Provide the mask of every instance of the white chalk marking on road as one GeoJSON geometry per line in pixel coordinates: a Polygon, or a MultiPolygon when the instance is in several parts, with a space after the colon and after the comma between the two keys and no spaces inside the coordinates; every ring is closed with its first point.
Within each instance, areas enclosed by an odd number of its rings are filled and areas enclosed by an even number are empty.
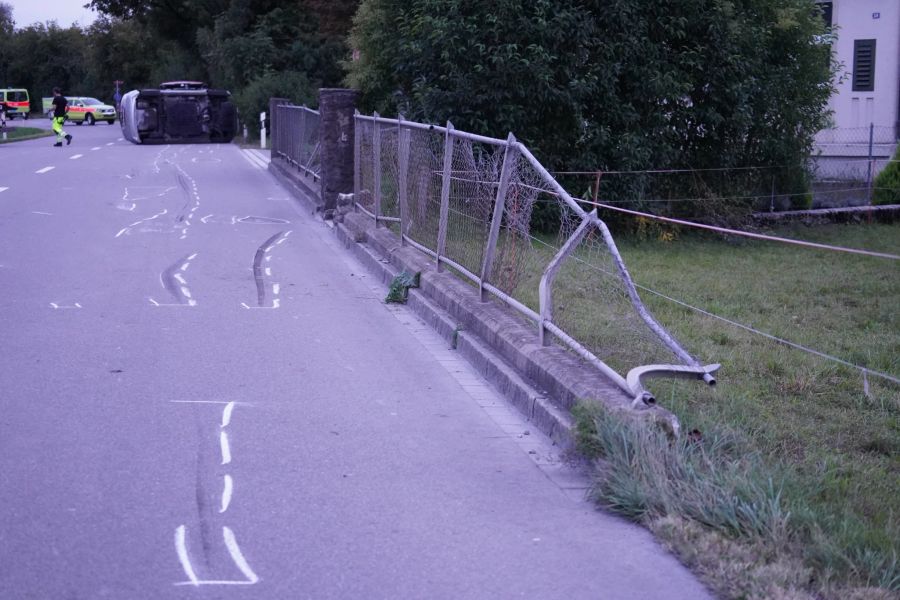
{"type": "Polygon", "coordinates": [[[280,291],[280,284],[276,283],[274,283],[272,287],[272,290],[274,295],[278,295],[280,291]]]}
{"type": "Polygon", "coordinates": [[[99,150],[102,148],[100,147],[94,147],[90,149],[93,151],[99,150]]]}
{"type": "Polygon", "coordinates": [[[77,302],[72,305],[60,305],[56,303],[50,302],[50,306],[55,309],[82,309],[83,307],[77,302]]]}
{"type": "Polygon", "coordinates": [[[189,300],[187,304],[179,303],[161,303],[157,302],[154,298],[148,297],[149,302],[156,307],[192,307],[197,306],[197,301],[192,299],[189,300]]]}
{"type": "Polygon", "coordinates": [[[220,434],[220,445],[222,457],[222,461],[221,464],[224,465],[231,463],[231,455],[228,437],[226,432],[222,431],[220,434]]]}
{"type": "Polygon", "coordinates": [[[233,401],[228,403],[223,411],[223,415],[221,427],[224,428],[228,426],[230,422],[231,417],[235,404],[233,401]]]}
{"type": "Polygon", "coordinates": [[[234,534],[230,528],[223,526],[223,535],[225,543],[234,562],[250,583],[256,583],[259,579],[250,567],[240,551],[235,538],[234,534]]]}
{"type": "Polygon", "coordinates": [[[189,289],[185,286],[180,286],[180,290],[185,297],[189,299],[192,297],[189,289]]]}
{"type": "Polygon", "coordinates": [[[256,583],[255,581],[247,581],[243,580],[239,581],[233,580],[199,580],[196,582],[178,582],[173,585],[180,586],[184,586],[191,585],[195,586],[214,585],[252,585],[256,583]]]}
{"type": "Polygon", "coordinates": [[[3,192],[9,189],[9,187],[0,187],[0,192],[3,192]]]}
{"type": "Polygon", "coordinates": [[[71,155],[70,160],[76,160],[84,156],[82,155],[84,154],[76,154],[72,156],[71,155]]]}
{"type": "Polygon", "coordinates": [[[272,267],[266,267],[264,272],[266,276],[270,276],[272,275],[271,268],[272,267]]]}
{"type": "Polygon", "coordinates": [[[214,216],[213,214],[210,214],[200,219],[202,223],[206,224],[208,219],[214,216]]]}
{"type": "Polygon", "coordinates": [[[173,276],[174,279],[183,285],[186,285],[187,283],[186,281],[180,273],[175,273],[173,276]]]}
{"type": "Polygon", "coordinates": [[[233,481],[230,475],[226,474],[224,477],[224,485],[219,513],[223,513],[226,512],[230,504],[233,490],[233,481]]]}
{"type": "MultiPolygon", "coordinates": [[[[265,258],[266,261],[270,261],[272,257],[271,255],[266,255],[265,258]]],[[[265,251],[268,252],[268,249],[265,251]]]]}
{"type": "Polygon", "coordinates": [[[167,214],[167,209],[163,209],[162,211],[152,216],[135,222],[127,226],[119,231],[114,237],[117,238],[119,237],[132,228],[144,222],[148,221],[153,220],[163,215],[167,214]]]}
{"type": "Polygon", "coordinates": [[[199,253],[195,253],[191,255],[190,255],[187,260],[193,260],[198,254],[199,253]]]}
{"type": "Polygon", "coordinates": [[[185,271],[189,268],[190,264],[189,262],[185,262],[185,263],[181,265],[180,269],[181,271],[185,271]]]}
{"type": "Polygon", "coordinates": [[[43,168],[36,171],[35,170],[35,174],[42,174],[50,171],[56,168],[53,166],[49,166],[43,168]]]}
{"type": "Polygon", "coordinates": [[[183,569],[191,585],[198,585],[198,579],[191,565],[187,551],[186,544],[186,529],[184,525],[180,525],[175,532],[175,544],[177,553],[183,569]]]}
{"type": "Polygon", "coordinates": [[[49,216],[53,216],[52,213],[37,211],[32,211],[32,214],[35,214],[49,216]]]}
{"type": "Polygon", "coordinates": [[[114,142],[110,142],[105,145],[107,146],[111,146],[115,143],[114,142]]]}
{"type": "Polygon", "coordinates": [[[276,298],[277,299],[273,299],[273,304],[271,307],[265,306],[250,306],[243,302],[241,304],[242,308],[253,310],[258,310],[260,309],[265,310],[278,309],[280,306],[280,300],[276,298]]]}
{"type": "Polygon", "coordinates": [[[170,400],[169,403],[204,404],[214,404],[225,405],[230,404],[246,406],[255,406],[251,403],[236,401],[212,400],[170,400]]]}

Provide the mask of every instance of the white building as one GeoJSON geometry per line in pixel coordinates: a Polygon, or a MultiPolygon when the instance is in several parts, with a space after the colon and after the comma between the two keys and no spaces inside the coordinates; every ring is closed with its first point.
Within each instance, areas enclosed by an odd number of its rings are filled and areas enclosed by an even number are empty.
{"type": "Polygon", "coordinates": [[[834,129],[821,132],[816,138],[823,157],[855,159],[845,161],[844,167],[839,167],[839,160],[818,161],[827,170],[844,168],[843,176],[835,172],[830,175],[845,178],[850,175],[848,169],[860,175],[868,169],[868,161],[859,159],[869,157],[870,126],[872,135],[872,155],[882,163],[876,162],[876,170],[884,166],[884,160],[892,155],[900,135],[900,0],[816,0],[823,9],[826,22],[834,27],[836,39],[833,43],[834,59],[842,64],[843,76],[829,104],[833,113],[834,129]]]}

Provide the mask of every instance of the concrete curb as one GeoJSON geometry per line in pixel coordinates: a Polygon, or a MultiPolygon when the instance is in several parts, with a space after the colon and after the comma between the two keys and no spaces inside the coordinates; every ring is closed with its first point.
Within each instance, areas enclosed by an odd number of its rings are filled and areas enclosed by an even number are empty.
{"type": "Polygon", "coordinates": [[[279,159],[271,159],[268,164],[268,169],[275,177],[283,185],[313,214],[322,212],[324,204],[321,198],[320,190],[314,181],[302,175],[279,159]]]}
{"type": "MultiPolygon", "coordinates": [[[[637,411],[631,408],[631,398],[601,373],[570,352],[556,345],[542,346],[535,326],[494,299],[482,303],[475,288],[446,271],[438,273],[432,259],[414,248],[401,245],[397,236],[385,227],[375,227],[373,219],[361,213],[350,212],[332,226],[338,238],[386,287],[402,271],[421,274],[419,289],[410,289],[407,306],[432,327],[531,422],[555,443],[566,450],[574,448],[573,420],[570,411],[579,401],[597,401],[610,410],[669,421],[669,412],[658,407],[637,411]]],[[[310,191],[308,183],[278,160],[273,160],[268,168],[305,207],[321,216],[324,203],[310,191]]]]}
{"type": "MultiPolygon", "coordinates": [[[[506,361],[475,335],[467,331],[449,314],[429,299],[422,289],[410,289],[407,306],[440,335],[531,422],[559,446],[567,449],[573,447],[572,422],[570,415],[560,410],[540,391],[524,378],[506,361]]],[[[357,242],[351,229],[339,223],[334,229],[338,239],[386,286],[400,273],[401,269],[383,259],[367,244],[357,242]]]]}
{"type": "MultiPolygon", "coordinates": [[[[580,401],[593,399],[613,411],[637,412],[630,408],[631,399],[603,375],[571,353],[556,345],[545,347],[540,344],[536,328],[495,300],[481,303],[476,289],[449,273],[437,273],[433,260],[414,248],[400,245],[396,235],[386,228],[375,228],[372,219],[359,213],[349,213],[335,229],[340,239],[388,284],[398,271],[421,272],[420,290],[411,290],[409,305],[418,312],[418,304],[430,307],[430,311],[446,314],[457,333],[457,347],[481,374],[496,386],[537,427],[557,443],[566,447],[573,446],[571,409],[580,401]],[[370,256],[366,260],[360,252],[370,256]]],[[[654,415],[666,420],[664,409],[639,411],[654,415]]],[[[420,314],[425,320],[434,325],[436,317],[420,314]]],[[[437,328],[447,339],[446,326],[442,329],[439,324],[437,328]]]]}

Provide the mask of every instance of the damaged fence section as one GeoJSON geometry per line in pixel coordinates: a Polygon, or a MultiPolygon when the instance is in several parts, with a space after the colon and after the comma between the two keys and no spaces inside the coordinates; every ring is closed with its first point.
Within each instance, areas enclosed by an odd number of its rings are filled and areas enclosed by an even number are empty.
{"type": "Polygon", "coordinates": [[[275,107],[276,114],[273,121],[274,125],[272,155],[282,158],[302,172],[316,181],[320,180],[321,165],[320,154],[320,137],[319,132],[321,120],[319,112],[306,107],[287,104],[280,104],[275,107]]]}
{"type": "Polygon", "coordinates": [[[594,212],[585,211],[514,136],[501,140],[455,130],[450,122],[445,128],[408,121],[355,114],[354,199],[357,209],[372,217],[378,225],[393,228],[403,242],[433,257],[439,270],[449,269],[477,286],[483,301],[495,297],[535,324],[543,344],[556,340],[596,367],[633,398],[636,408],[656,401],[643,386],[643,377],[691,377],[713,384],[717,364],[703,365],[660,325],[643,304],[607,226],[594,212]]]}

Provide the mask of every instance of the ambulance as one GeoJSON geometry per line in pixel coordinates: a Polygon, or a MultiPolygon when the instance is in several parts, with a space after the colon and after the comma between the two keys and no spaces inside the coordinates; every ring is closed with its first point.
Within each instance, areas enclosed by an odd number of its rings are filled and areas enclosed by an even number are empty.
{"type": "Polygon", "coordinates": [[[14,118],[18,116],[27,120],[31,109],[29,95],[27,90],[23,89],[9,88],[11,89],[0,89],[0,102],[6,103],[8,118],[14,118]]]}

